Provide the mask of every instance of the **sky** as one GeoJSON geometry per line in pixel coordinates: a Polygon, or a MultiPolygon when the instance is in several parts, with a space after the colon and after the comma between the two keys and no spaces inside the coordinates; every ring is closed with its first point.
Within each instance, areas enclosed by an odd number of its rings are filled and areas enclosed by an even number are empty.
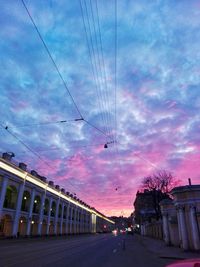
{"type": "Polygon", "coordinates": [[[187,184],[189,176],[194,184],[200,183],[200,112],[200,0],[136,0],[132,1],[120,0],[58,0],[12,0],[6,1],[0,0],[0,77],[0,152],[14,152],[16,161],[27,163],[29,170],[34,170],[61,186],[106,215],[127,216],[131,214],[136,192],[141,187],[142,178],[160,170],[166,170],[171,172],[181,185],[187,184]]]}

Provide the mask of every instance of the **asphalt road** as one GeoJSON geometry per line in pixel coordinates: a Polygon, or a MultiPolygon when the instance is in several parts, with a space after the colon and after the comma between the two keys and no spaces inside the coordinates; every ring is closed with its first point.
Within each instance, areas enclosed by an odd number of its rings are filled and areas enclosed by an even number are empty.
{"type": "Polygon", "coordinates": [[[112,234],[98,234],[94,235],[88,235],[61,237],[25,239],[17,240],[0,240],[0,267],[20,267],[24,266],[33,267],[82,267],[149,267],[163,267],[173,260],[161,259],[155,254],[147,250],[142,243],[138,241],[137,236],[127,235],[120,234],[122,235],[115,236],[112,234]]]}

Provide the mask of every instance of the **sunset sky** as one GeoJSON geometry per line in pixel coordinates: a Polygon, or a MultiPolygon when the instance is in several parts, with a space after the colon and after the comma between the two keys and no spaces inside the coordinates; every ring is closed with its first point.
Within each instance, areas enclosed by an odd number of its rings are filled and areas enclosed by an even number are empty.
{"type": "Polygon", "coordinates": [[[143,177],[163,169],[169,171],[185,185],[189,176],[194,184],[200,182],[200,28],[200,0],[129,0],[110,0],[24,0],[24,5],[21,0],[0,1],[0,100],[1,104],[0,113],[0,152],[11,151],[15,153],[15,160],[27,163],[29,170],[34,170],[70,191],[89,204],[107,215],[129,215],[133,210],[133,202],[143,177]],[[107,143],[108,149],[103,147],[107,143]]]}

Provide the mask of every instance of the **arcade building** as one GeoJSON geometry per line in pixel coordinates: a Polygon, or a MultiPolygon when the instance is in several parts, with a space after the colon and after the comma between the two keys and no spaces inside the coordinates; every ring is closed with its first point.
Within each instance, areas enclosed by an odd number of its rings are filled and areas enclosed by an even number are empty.
{"type": "Polygon", "coordinates": [[[0,159],[0,237],[34,236],[58,235],[87,233],[106,232],[111,232],[114,226],[114,222],[98,211],[63,189],[58,185],[54,185],[54,181],[47,181],[47,178],[39,175],[36,171],[32,170],[31,172],[28,171],[26,164],[13,162],[13,153],[3,153],[0,159]]]}

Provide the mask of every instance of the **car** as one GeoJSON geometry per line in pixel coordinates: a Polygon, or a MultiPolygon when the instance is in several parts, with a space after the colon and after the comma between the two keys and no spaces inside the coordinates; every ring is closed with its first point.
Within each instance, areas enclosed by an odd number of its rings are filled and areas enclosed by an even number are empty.
{"type": "Polygon", "coordinates": [[[119,230],[115,229],[111,232],[115,235],[117,235],[118,231],[119,230]]]}
{"type": "Polygon", "coordinates": [[[133,230],[129,230],[128,229],[127,234],[133,235],[134,234],[133,230]]]}
{"type": "Polygon", "coordinates": [[[198,259],[193,259],[183,260],[177,261],[173,263],[166,266],[167,267],[200,267],[200,258],[196,258],[198,259]]]}

